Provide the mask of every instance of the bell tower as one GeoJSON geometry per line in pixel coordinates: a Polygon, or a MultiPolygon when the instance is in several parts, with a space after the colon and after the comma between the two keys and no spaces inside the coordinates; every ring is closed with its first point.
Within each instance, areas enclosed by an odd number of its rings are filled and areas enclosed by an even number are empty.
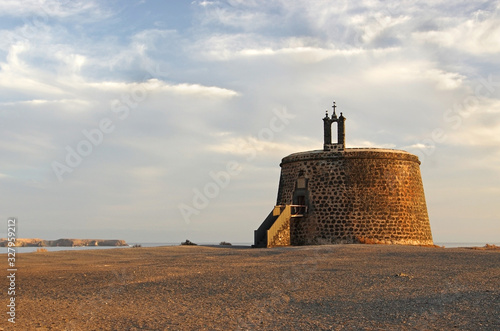
{"type": "Polygon", "coordinates": [[[324,151],[335,151],[340,152],[345,149],[345,118],[341,112],[339,117],[337,117],[336,112],[336,102],[334,101],[332,106],[333,110],[333,114],[329,117],[327,109],[326,114],[323,119],[324,125],[324,151]],[[331,128],[333,123],[337,123],[337,143],[332,143],[332,132],[331,128]]]}

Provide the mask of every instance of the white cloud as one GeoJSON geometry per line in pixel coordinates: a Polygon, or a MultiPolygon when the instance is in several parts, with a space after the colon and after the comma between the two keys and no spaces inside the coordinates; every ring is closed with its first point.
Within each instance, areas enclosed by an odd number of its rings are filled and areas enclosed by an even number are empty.
{"type": "Polygon", "coordinates": [[[364,74],[369,81],[388,82],[410,82],[427,81],[435,84],[436,88],[442,90],[453,90],[462,87],[465,76],[458,73],[451,72],[447,72],[442,69],[438,69],[436,63],[421,61],[413,61],[399,62],[393,61],[389,63],[380,65],[370,69],[364,74]]]}
{"type": "Polygon", "coordinates": [[[350,19],[350,25],[358,31],[354,38],[356,43],[358,41],[364,43],[371,43],[389,29],[394,28],[410,21],[411,17],[406,15],[398,16],[394,16],[389,13],[375,12],[372,16],[365,13],[353,16],[350,19]]]}
{"type": "Polygon", "coordinates": [[[392,149],[396,148],[396,145],[391,143],[382,144],[377,142],[366,140],[354,139],[347,141],[346,146],[348,148],[375,148],[392,149]]]}
{"type": "Polygon", "coordinates": [[[495,121],[486,125],[480,121],[474,120],[468,120],[467,127],[449,134],[449,143],[463,146],[492,147],[496,147],[500,146],[500,121],[495,121]]]}
{"type": "Polygon", "coordinates": [[[87,62],[96,62],[96,58],[88,60],[87,56],[76,53],[69,47],[58,47],[53,54],[49,55],[42,51],[43,45],[36,45],[29,41],[22,41],[10,46],[5,62],[0,62],[0,87],[33,96],[39,96],[38,100],[53,98],[62,100],[61,96],[74,97],[83,93],[89,88],[105,91],[129,91],[133,89],[144,89],[154,91],[162,91],[180,95],[193,95],[219,97],[231,97],[239,95],[236,91],[215,86],[204,86],[200,84],[191,84],[185,83],[171,84],[155,79],[150,79],[146,81],[129,83],[116,81],[109,81],[89,82],[87,78],[83,76],[82,69],[87,62]],[[36,62],[30,60],[35,54],[40,54],[56,62],[55,66],[46,68],[42,66],[38,66],[36,62]],[[52,71],[56,69],[56,74],[52,71]]]}
{"type": "Polygon", "coordinates": [[[151,181],[157,181],[168,173],[168,169],[164,167],[156,166],[142,166],[140,167],[134,167],[130,168],[127,172],[138,180],[141,181],[147,181],[149,186],[151,181]]]}
{"type": "MultiPolygon", "coordinates": [[[[0,142],[0,149],[6,154],[13,156],[21,155],[21,158],[27,163],[19,164],[18,163],[17,168],[24,168],[30,165],[33,161],[37,162],[42,159],[47,151],[53,148],[52,139],[49,133],[35,132],[30,133],[26,132],[20,133],[10,132],[8,136],[3,138],[0,142]]],[[[12,164],[13,160],[6,160],[6,164],[12,164]]]]}
{"type": "Polygon", "coordinates": [[[193,1],[192,3],[196,4],[202,7],[206,7],[215,5],[220,3],[217,1],[208,1],[205,0],[201,1],[193,1]]]}
{"type": "MultiPolygon", "coordinates": [[[[38,65],[37,61],[30,60],[30,57],[36,57],[37,54],[43,53],[40,48],[27,40],[22,42],[17,42],[10,46],[5,62],[0,63],[0,86],[9,90],[21,91],[31,95],[60,97],[68,94],[67,88],[75,78],[85,61],[85,57],[59,49],[49,56],[52,62],[55,58],[59,64],[55,67],[63,69],[55,75],[53,71],[54,67],[48,66],[46,67],[38,65]]],[[[49,55],[43,54],[46,58],[49,55]]]]}
{"type": "Polygon", "coordinates": [[[438,69],[428,69],[422,74],[427,78],[436,83],[436,87],[441,90],[451,90],[456,89],[462,87],[462,84],[465,78],[466,77],[458,73],[450,72],[446,72],[442,70],[438,69]]]}
{"type": "Polygon", "coordinates": [[[465,96],[464,102],[456,104],[454,107],[448,109],[444,114],[444,118],[446,125],[438,129],[444,132],[443,144],[448,144],[456,146],[474,146],[478,148],[485,147],[500,146],[500,119],[497,114],[500,114],[500,100],[492,98],[465,96]]]}
{"type": "Polygon", "coordinates": [[[18,106],[26,108],[27,107],[35,107],[39,106],[54,107],[58,107],[58,109],[71,111],[78,110],[83,110],[88,107],[92,104],[89,100],[83,99],[35,99],[31,100],[14,101],[6,102],[0,102],[0,106],[7,107],[13,107],[18,106]]]}
{"type": "Polygon", "coordinates": [[[268,25],[271,21],[269,13],[267,10],[272,4],[262,2],[248,1],[230,1],[226,5],[219,2],[202,2],[198,4],[204,9],[201,16],[201,23],[205,25],[212,24],[223,25],[227,27],[238,28],[248,31],[255,31],[268,25]]]}
{"type": "Polygon", "coordinates": [[[476,55],[500,53],[500,18],[497,7],[497,13],[489,13],[479,10],[474,13],[474,18],[463,21],[461,18],[451,21],[447,27],[443,29],[420,32],[415,32],[414,37],[419,40],[436,44],[441,47],[451,48],[476,55]]]}
{"type": "Polygon", "coordinates": [[[365,53],[365,51],[361,49],[331,49],[303,46],[297,46],[295,47],[289,47],[279,48],[274,50],[269,48],[261,49],[244,49],[234,54],[237,57],[267,56],[277,56],[281,57],[286,56],[291,58],[298,62],[307,63],[313,63],[322,61],[329,58],[342,56],[343,57],[348,57],[365,53]]]}
{"type": "Polygon", "coordinates": [[[222,154],[229,154],[239,156],[252,157],[270,155],[279,156],[283,157],[289,154],[302,151],[315,150],[322,144],[308,137],[292,137],[291,141],[285,143],[280,141],[269,141],[253,136],[238,136],[234,134],[230,135],[224,134],[222,140],[218,141],[214,144],[207,146],[207,149],[214,152],[222,154]]]}
{"type": "Polygon", "coordinates": [[[205,86],[198,84],[190,84],[184,83],[176,84],[172,84],[153,78],[143,82],[120,82],[112,81],[93,83],[87,83],[86,85],[95,89],[104,91],[121,92],[128,92],[135,91],[139,93],[152,93],[167,92],[178,95],[198,96],[207,97],[218,97],[225,98],[239,96],[238,92],[228,89],[212,86],[205,86]]]}
{"type": "Polygon", "coordinates": [[[103,14],[101,7],[93,1],[67,1],[51,0],[25,0],[21,3],[15,0],[2,0],[0,3],[0,16],[32,16],[30,23],[33,24],[37,24],[46,23],[47,17],[67,17],[90,12],[94,15],[103,14]]]}
{"type": "Polygon", "coordinates": [[[120,44],[115,40],[111,40],[109,45],[103,44],[97,47],[93,61],[89,64],[95,67],[101,67],[106,70],[112,71],[116,71],[133,68],[145,71],[150,71],[158,65],[159,59],[152,58],[152,53],[159,50],[163,52],[167,51],[176,53],[180,52],[182,42],[179,38],[178,32],[174,30],[148,29],[138,32],[130,37],[130,42],[124,44],[120,44]]]}
{"type": "Polygon", "coordinates": [[[278,59],[289,59],[299,63],[314,63],[323,61],[330,58],[339,57],[347,58],[373,52],[380,53],[382,52],[387,53],[397,51],[397,48],[377,49],[370,51],[360,48],[339,48],[331,43],[326,43],[309,38],[289,38],[275,41],[266,39],[260,40],[251,35],[246,35],[239,34],[235,35],[216,35],[200,41],[192,47],[193,51],[198,54],[209,60],[222,61],[237,59],[264,57],[274,57],[278,59]]]}

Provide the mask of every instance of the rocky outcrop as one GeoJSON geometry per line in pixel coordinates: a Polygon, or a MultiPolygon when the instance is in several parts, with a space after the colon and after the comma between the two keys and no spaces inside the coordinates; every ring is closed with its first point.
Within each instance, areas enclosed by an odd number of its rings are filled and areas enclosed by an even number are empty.
{"type": "MultiPolygon", "coordinates": [[[[127,246],[128,244],[123,240],[92,239],[68,239],[46,240],[35,238],[28,239],[26,238],[18,238],[15,242],[17,247],[70,247],[93,246],[127,246]]],[[[0,247],[5,247],[8,245],[8,241],[5,237],[0,240],[0,247]]]]}
{"type": "Polygon", "coordinates": [[[186,241],[181,243],[181,245],[197,245],[197,244],[190,241],[191,240],[186,239],[186,241]]]}

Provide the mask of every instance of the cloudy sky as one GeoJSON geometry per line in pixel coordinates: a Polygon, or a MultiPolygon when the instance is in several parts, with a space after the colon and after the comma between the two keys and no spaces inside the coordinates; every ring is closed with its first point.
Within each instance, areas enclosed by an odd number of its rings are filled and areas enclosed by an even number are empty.
{"type": "Polygon", "coordinates": [[[418,1],[238,0],[200,1],[178,0],[108,1],[0,0],[0,218],[18,217],[18,237],[59,238],[118,238],[133,242],[180,242],[187,238],[196,242],[252,242],[254,232],[276,202],[281,158],[291,153],[322,148],[322,117],[334,99],[346,118],[347,147],[378,147],[402,149],[419,155],[434,242],[500,242],[500,5],[498,1],[418,1]]]}

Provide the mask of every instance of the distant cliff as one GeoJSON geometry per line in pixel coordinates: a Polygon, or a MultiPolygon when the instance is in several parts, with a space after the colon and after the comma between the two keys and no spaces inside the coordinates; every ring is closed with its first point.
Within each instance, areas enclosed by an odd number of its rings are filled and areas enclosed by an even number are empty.
{"type": "MultiPolygon", "coordinates": [[[[68,239],[46,240],[35,238],[28,239],[26,238],[17,238],[16,241],[16,247],[69,247],[92,246],[129,246],[124,240],[117,240],[95,239],[68,239]]],[[[8,244],[8,240],[5,238],[0,238],[0,247],[6,247],[8,244]]]]}

